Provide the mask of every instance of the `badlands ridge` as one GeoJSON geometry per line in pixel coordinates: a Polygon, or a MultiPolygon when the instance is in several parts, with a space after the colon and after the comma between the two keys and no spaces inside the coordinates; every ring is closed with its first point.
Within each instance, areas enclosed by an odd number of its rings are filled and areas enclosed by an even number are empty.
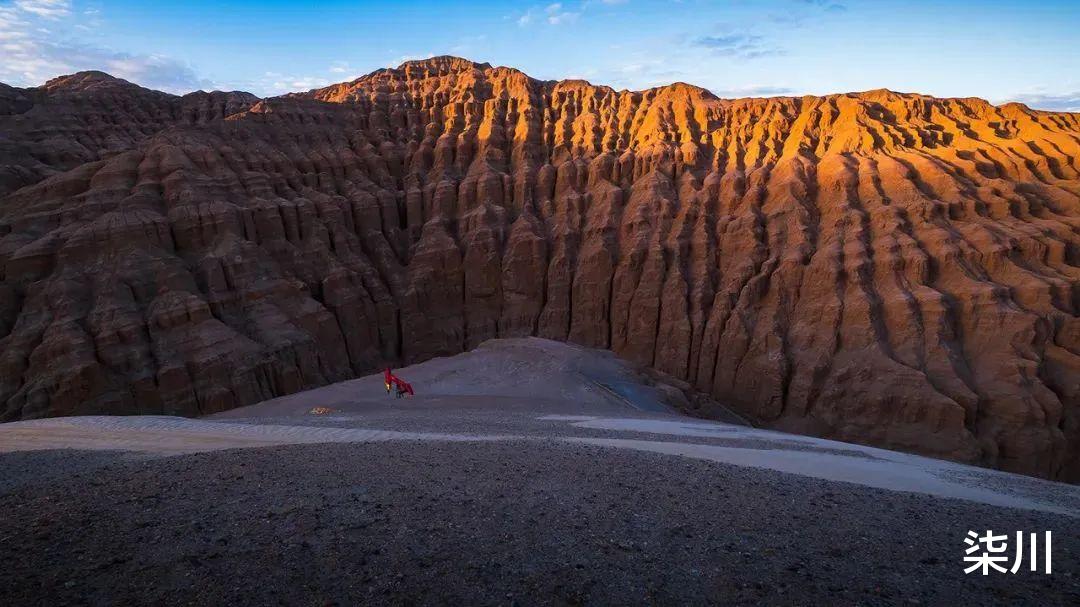
{"type": "Polygon", "coordinates": [[[726,100],[684,83],[632,93],[578,81],[539,81],[513,69],[439,56],[322,89],[263,100],[239,91],[168,95],[93,71],[62,77],[34,89],[0,86],[0,417],[5,421],[68,415],[121,414],[207,415],[399,365],[467,351],[492,338],[535,336],[602,348],[680,381],[761,426],[908,451],[1076,483],[1080,474],[1080,116],[970,99],[943,99],[884,90],[819,97],[726,100]]]}

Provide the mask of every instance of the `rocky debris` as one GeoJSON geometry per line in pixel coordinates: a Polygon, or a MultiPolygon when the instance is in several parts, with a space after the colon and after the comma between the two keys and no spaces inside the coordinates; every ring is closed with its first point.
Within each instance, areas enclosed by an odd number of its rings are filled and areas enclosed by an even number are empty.
{"type": "Polygon", "coordinates": [[[443,57],[401,65],[323,89],[260,101],[242,92],[169,96],[94,72],[59,78],[37,89],[0,89],[0,397],[3,419],[104,412],[206,414],[401,363],[464,351],[489,338],[534,335],[603,348],[684,381],[761,425],[921,453],[1057,479],[1080,481],[1080,116],[970,99],[943,99],[884,91],[816,97],[724,100],[684,83],[632,93],[576,81],[537,81],[516,70],[443,57]]]}
{"type": "Polygon", "coordinates": [[[377,443],[291,446],[233,450],[157,459],[120,458],[116,454],[63,450],[0,455],[0,557],[6,562],[0,573],[6,605],[113,604],[195,605],[250,604],[352,605],[368,603],[502,605],[586,604],[891,605],[1007,604],[1074,606],[1080,596],[1080,540],[1072,517],[885,490],[657,454],[546,442],[453,443],[393,441],[377,443]],[[964,575],[963,535],[968,528],[1053,531],[1052,576],[1028,571],[1027,556],[1019,574],[964,575]]]}

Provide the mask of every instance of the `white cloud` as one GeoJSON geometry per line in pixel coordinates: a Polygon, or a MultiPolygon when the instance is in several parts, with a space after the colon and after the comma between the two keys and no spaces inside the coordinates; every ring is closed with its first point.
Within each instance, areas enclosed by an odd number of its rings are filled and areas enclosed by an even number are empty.
{"type": "Polygon", "coordinates": [[[789,96],[795,94],[795,90],[786,86],[770,85],[748,85],[711,91],[718,96],[729,98],[760,97],[789,96]]]}
{"type": "Polygon", "coordinates": [[[261,81],[255,84],[255,88],[264,94],[277,95],[293,92],[299,92],[324,87],[335,83],[335,80],[320,76],[282,74],[277,72],[265,72],[261,81]]]}
{"type": "Polygon", "coordinates": [[[1018,94],[1002,100],[1001,103],[1013,101],[1022,103],[1034,109],[1053,111],[1080,112],[1080,89],[1073,92],[1053,93],[1044,90],[1036,91],[1018,94]]]}
{"type": "Polygon", "coordinates": [[[525,27],[535,23],[545,23],[552,26],[564,25],[576,22],[581,15],[583,10],[587,7],[587,3],[583,3],[578,11],[568,10],[561,1],[541,7],[532,7],[518,17],[515,21],[519,27],[525,27]]]}
{"type": "Polygon", "coordinates": [[[554,3],[549,5],[544,9],[546,21],[551,25],[558,25],[575,22],[581,13],[564,10],[562,3],[554,3]]]}
{"type": "Polygon", "coordinates": [[[692,41],[694,45],[708,49],[715,55],[734,57],[744,59],[752,59],[782,54],[783,50],[772,41],[762,36],[740,32],[703,36],[692,41]]]}
{"type": "Polygon", "coordinates": [[[436,54],[432,52],[421,52],[419,53],[409,53],[397,56],[386,64],[387,67],[396,68],[407,62],[428,59],[436,56],[436,54]]]}
{"type": "Polygon", "coordinates": [[[198,76],[192,68],[185,63],[163,55],[127,53],[77,41],[70,34],[71,29],[77,29],[80,23],[74,23],[72,2],[65,0],[17,0],[11,5],[0,9],[0,81],[17,86],[37,86],[54,77],[85,70],[100,70],[147,87],[174,93],[184,93],[201,88],[214,88],[211,82],[198,76]]]}
{"type": "Polygon", "coordinates": [[[328,69],[329,72],[335,74],[345,74],[354,73],[356,70],[346,61],[335,61],[328,69]]]}
{"type": "Polygon", "coordinates": [[[18,26],[22,26],[26,25],[22,18],[20,17],[20,13],[15,7],[6,7],[0,6],[0,30],[9,30],[14,29],[18,26]]]}
{"type": "Polygon", "coordinates": [[[17,9],[27,13],[50,19],[58,19],[70,15],[71,11],[71,4],[70,0],[15,0],[14,5],[17,9]]]}
{"type": "Polygon", "coordinates": [[[670,84],[672,82],[684,78],[685,74],[670,67],[667,61],[635,54],[629,58],[630,62],[615,66],[611,70],[608,81],[600,83],[619,89],[623,88],[637,90],[670,84]]]}

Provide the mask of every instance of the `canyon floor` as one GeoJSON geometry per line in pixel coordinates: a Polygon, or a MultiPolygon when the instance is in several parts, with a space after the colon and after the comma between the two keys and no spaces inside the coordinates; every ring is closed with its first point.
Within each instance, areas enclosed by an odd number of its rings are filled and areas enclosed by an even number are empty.
{"type": "Polygon", "coordinates": [[[680,391],[604,352],[532,338],[490,341],[470,353],[428,361],[399,371],[419,392],[413,399],[387,396],[377,374],[198,419],[159,416],[58,418],[3,424],[0,433],[0,580],[5,605],[148,604],[648,604],[1078,604],[1080,600],[1080,487],[861,446],[756,429],[714,407],[709,414],[726,422],[698,420],[678,412],[688,404],[680,391]],[[1002,574],[963,574],[966,531],[1001,533],[1053,531],[1053,573],[1002,574]]]}

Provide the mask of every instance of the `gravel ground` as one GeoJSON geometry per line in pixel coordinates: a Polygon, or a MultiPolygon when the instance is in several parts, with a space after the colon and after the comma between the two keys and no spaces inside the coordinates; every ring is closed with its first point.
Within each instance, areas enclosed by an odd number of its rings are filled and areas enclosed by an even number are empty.
{"type": "Polygon", "coordinates": [[[463,443],[397,441],[380,443],[298,445],[152,458],[68,451],[0,454],[0,603],[5,605],[124,604],[186,605],[523,604],[824,604],[835,605],[1080,604],[1080,543],[1074,518],[877,489],[672,456],[551,441],[463,443]],[[967,530],[1054,531],[1054,572],[964,576],[962,539],[967,530]]]}
{"type": "Polygon", "coordinates": [[[128,461],[144,461],[150,457],[144,454],[118,451],[91,451],[52,450],[16,452],[0,454],[0,496],[4,496],[24,487],[41,487],[47,490],[49,486],[96,473],[97,469],[128,461]]]}
{"type": "MultiPolygon", "coordinates": [[[[224,422],[260,425],[302,425],[315,427],[348,428],[360,427],[401,432],[418,432],[472,435],[499,435],[529,437],[548,437],[552,436],[598,438],[636,438],[644,440],[670,439],[675,436],[682,440],[682,435],[671,435],[628,429],[616,430],[575,426],[572,422],[581,420],[545,419],[544,415],[533,412],[526,414],[504,408],[500,410],[493,405],[500,405],[499,399],[483,398],[483,406],[472,409],[463,408],[457,401],[435,413],[429,409],[412,408],[410,402],[389,411],[366,412],[362,415],[340,415],[310,416],[300,419],[293,417],[209,418],[224,422]]],[[[810,443],[802,444],[798,436],[775,433],[773,440],[749,438],[740,433],[716,431],[713,435],[693,435],[693,443],[756,449],[779,449],[837,454],[870,459],[875,457],[858,449],[827,448],[810,443]]],[[[692,426],[705,421],[692,418],[634,412],[635,420],[653,419],[665,422],[676,422],[692,426]]],[[[584,420],[600,416],[584,416],[584,420]]],[[[739,427],[732,427],[731,431],[739,431],[739,427]]]]}

